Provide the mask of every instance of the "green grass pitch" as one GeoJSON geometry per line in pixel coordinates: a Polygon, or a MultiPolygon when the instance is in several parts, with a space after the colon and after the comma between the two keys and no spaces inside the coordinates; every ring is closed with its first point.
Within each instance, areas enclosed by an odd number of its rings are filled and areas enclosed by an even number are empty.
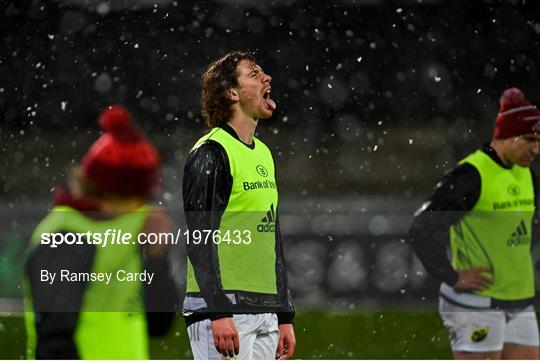
{"type": "MultiPolygon", "coordinates": [[[[298,345],[295,358],[308,359],[447,359],[451,357],[447,333],[443,327],[439,315],[435,312],[298,312],[295,322],[295,328],[298,345]]],[[[151,339],[151,357],[157,359],[188,359],[192,357],[183,320],[179,317],[166,337],[151,339]]],[[[5,345],[0,350],[0,359],[20,359],[25,357],[25,332],[23,319],[20,315],[0,318],[0,344],[5,345]]]]}

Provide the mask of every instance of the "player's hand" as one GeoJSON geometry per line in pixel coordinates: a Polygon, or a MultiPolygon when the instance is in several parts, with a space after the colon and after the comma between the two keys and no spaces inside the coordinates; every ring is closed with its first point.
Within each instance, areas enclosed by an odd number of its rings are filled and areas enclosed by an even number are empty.
{"type": "Polygon", "coordinates": [[[234,321],[232,317],[227,317],[211,321],[211,327],[215,346],[218,352],[220,352],[223,356],[228,357],[233,357],[239,353],[239,337],[237,329],[234,321]]]}
{"type": "Polygon", "coordinates": [[[294,354],[296,343],[294,329],[292,324],[280,324],[279,327],[279,332],[278,351],[276,357],[276,359],[282,360],[286,360],[292,358],[294,354]]]}
{"type": "Polygon", "coordinates": [[[457,283],[452,287],[456,290],[462,291],[473,290],[483,290],[492,285],[491,277],[485,274],[491,274],[491,269],[483,267],[476,267],[465,270],[458,270],[459,276],[457,283]]]}
{"type": "MultiPolygon", "coordinates": [[[[173,229],[172,223],[164,208],[160,207],[154,207],[148,212],[148,216],[142,233],[146,234],[146,238],[150,234],[172,233],[173,229]]],[[[166,256],[168,251],[169,245],[165,243],[158,242],[153,244],[147,243],[144,246],[146,256],[153,258],[157,258],[166,256]]]]}

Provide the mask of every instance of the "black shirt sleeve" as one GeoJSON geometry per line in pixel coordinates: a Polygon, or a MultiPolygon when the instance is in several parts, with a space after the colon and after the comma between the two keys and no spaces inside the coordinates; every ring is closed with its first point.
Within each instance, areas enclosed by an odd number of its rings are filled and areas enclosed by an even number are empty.
{"type": "Polygon", "coordinates": [[[480,195],[481,187],[480,175],[474,166],[465,163],[456,167],[437,184],[431,196],[415,214],[409,233],[410,244],[429,274],[438,280],[452,286],[457,282],[458,274],[452,267],[447,255],[449,240],[449,228],[458,221],[469,211],[474,207],[480,195]]]}
{"type": "Polygon", "coordinates": [[[30,255],[26,264],[26,271],[30,286],[32,298],[32,304],[35,316],[35,324],[37,337],[36,358],[41,359],[80,359],[74,340],[74,335],[83,296],[87,282],[61,282],[60,277],[61,270],[86,273],[91,271],[96,249],[93,245],[80,245],[76,246],[63,244],[56,248],[52,248],[45,245],[40,245],[34,249],[30,255]],[[53,284],[41,281],[41,270],[57,273],[53,284]]]}
{"type": "Polygon", "coordinates": [[[288,285],[287,269],[286,268],[283,244],[280,227],[279,218],[279,213],[277,213],[275,229],[276,235],[276,274],[278,289],[278,293],[282,299],[283,311],[277,313],[278,319],[278,324],[288,324],[293,323],[295,312],[290,291],[288,285]]]}
{"type": "MultiPolygon", "coordinates": [[[[292,324],[295,316],[295,309],[292,300],[292,296],[288,284],[288,278],[285,254],[284,251],[284,244],[280,224],[279,206],[276,210],[276,219],[275,230],[276,244],[275,248],[276,258],[276,272],[277,290],[282,302],[282,312],[277,312],[278,324],[292,324]]],[[[275,160],[273,158],[275,172],[277,173],[277,168],[275,164],[275,160]]],[[[277,180],[277,174],[275,175],[277,180]]]]}
{"type": "Polygon", "coordinates": [[[162,256],[157,258],[153,257],[144,257],[145,270],[155,275],[153,282],[144,284],[144,294],[148,332],[150,336],[163,336],[168,332],[174,320],[175,310],[176,306],[175,301],[178,300],[179,296],[170,271],[168,253],[166,253],[162,256]]]}
{"type": "MultiPolygon", "coordinates": [[[[220,144],[212,140],[208,140],[190,153],[185,165],[183,183],[183,197],[187,226],[190,232],[197,230],[215,230],[219,229],[221,218],[226,207],[232,190],[232,179],[227,154],[220,144]]],[[[232,316],[232,314],[222,312],[232,304],[224,292],[222,285],[216,245],[212,242],[196,244],[187,243],[187,253],[194,270],[196,280],[211,315],[210,319],[232,316]]]]}

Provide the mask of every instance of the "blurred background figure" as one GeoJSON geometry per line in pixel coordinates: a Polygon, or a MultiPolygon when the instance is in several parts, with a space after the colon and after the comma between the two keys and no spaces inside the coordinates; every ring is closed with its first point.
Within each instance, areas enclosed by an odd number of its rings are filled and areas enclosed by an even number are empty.
{"type": "Polygon", "coordinates": [[[449,334],[455,359],[537,359],[539,355],[539,336],[537,319],[533,305],[535,293],[534,269],[531,251],[536,198],[539,187],[538,180],[530,168],[535,157],[540,154],[540,111],[526,99],[522,91],[516,88],[509,88],[500,97],[500,109],[496,119],[493,139],[465,158],[437,184],[433,193],[416,214],[411,229],[411,244],[429,273],[442,282],[440,289],[440,313],[449,334]],[[451,260],[447,258],[448,240],[450,238],[451,260]]]}
{"type": "Polygon", "coordinates": [[[170,232],[173,228],[164,209],[152,207],[149,203],[158,189],[161,177],[159,156],[155,148],[131,123],[130,113],[122,105],[110,105],[99,116],[99,124],[104,133],[90,148],[82,160],[82,165],[73,169],[68,191],[59,187],[54,194],[54,207],[39,224],[32,235],[31,250],[26,266],[25,298],[26,304],[27,348],[28,356],[49,359],[149,359],[149,334],[164,334],[171,324],[176,297],[167,259],[168,248],[163,245],[142,246],[134,241],[140,233],[170,232]],[[67,234],[88,234],[103,235],[101,244],[89,244],[86,237],[81,244],[61,244],[56,247],[40,242],[44,233],[67,234]],[[104,242],[106,230],[131,234],[130,242],[123,244],[104,242]],[[99,275],[112,275],[109,279],[99,275]]]}

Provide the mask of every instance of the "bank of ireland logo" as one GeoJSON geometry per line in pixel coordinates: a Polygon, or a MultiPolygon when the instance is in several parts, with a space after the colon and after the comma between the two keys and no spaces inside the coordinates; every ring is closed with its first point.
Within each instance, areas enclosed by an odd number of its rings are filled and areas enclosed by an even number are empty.
{"type": "Polygon", "coordinates": [[[270,209],[267,211],[266,216],[261,219],[261,223],[257,226],[257,231],[266,233],[271,232],[275,232],[275,227],[276,215],[273,204],[271,204],[270,209]]]}
{"type": "Polygon", "coordinates": [[[257,173],[264,177],[267,177],[268,175],[268,170],[262,165],[257,165],[256,168],[257,173]]]}
{"type": "Polygon", "coordinates": [[[512,196],[517,196],[520,194],[521,190],[519,186],[515,184],[510,184],[507,189],[508,193],[512,196]]]}
{"type": "Polygon", "coordinates": [[[472,332],[470,337],[471,341],[475,342],[480,342],[484,340],[487,336],[489,332],[489,327],[476,327],[472,332]]]}

